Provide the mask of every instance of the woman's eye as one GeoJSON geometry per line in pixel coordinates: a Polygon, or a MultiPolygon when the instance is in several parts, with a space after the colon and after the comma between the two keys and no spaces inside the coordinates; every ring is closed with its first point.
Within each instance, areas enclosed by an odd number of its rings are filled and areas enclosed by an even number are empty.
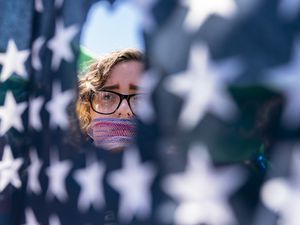
{"type": "Polygon", "coordinates": [[[144,100],[145,100],[146,96],[145,94],[138,94],[134,96],[130,99],[132,105],[133,104],[138,104],[138,102],[140,102],[144,100]]]}
{"type": "Polygon", "coordinates": [[[102,97],[104,100],[108,100],[112,98],[112,96],[108,94],[106,94],[102,97]]]}
{"type": "Polygon", "coordinates": [[[115,94],[111,93],[102,93],[100,96],[100,100],[104,102],[110,102],[115,101],[116,97],[115,94]]]}
{"type": "Polygon", "coordinates": [[[138,101],[142,100],[146,98],[146,94],[138,94],[133,97],[134,99],[134,100],[138,101]]]}

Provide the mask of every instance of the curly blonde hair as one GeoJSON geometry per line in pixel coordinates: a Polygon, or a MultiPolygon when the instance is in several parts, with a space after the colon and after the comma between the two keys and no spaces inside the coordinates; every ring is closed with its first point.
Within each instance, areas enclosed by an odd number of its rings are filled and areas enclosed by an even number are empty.
{"type": "Polygon", "coordinates": [[[91,122],[90,109],[91,111],[90,101],[90,97],[92,93],[102,88],[108,78],[113,67],[120,62],[129,61],[133,60],[143,62],[143,54],[139,50],[132,48],[129,48],[113,52],[93,61],[81,78],[79,78],[78,85],[79,93],[76,105],[76,110],[82,132],[86,135],[91,122]]]}

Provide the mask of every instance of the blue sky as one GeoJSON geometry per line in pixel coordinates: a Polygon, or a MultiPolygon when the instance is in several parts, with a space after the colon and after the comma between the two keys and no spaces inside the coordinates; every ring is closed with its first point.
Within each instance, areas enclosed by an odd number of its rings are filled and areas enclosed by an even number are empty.
{"type": "Polygon", "coordinates": [[[120,0],[116,2],[114,11],[106,1],[100,1],[92,6],[88,14],[87,20],[83,29],[81,39],[81,44],[97,56],[116,50],[128,47],[135,47],[143,51],[144,47],[143,39],[140,31],[141,29],[141,13],[133,4],[125,0],[120,0]]]}

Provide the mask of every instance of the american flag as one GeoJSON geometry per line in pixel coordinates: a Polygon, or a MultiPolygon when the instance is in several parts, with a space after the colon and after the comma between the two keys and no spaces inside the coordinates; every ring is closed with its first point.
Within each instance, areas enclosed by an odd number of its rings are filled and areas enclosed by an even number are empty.
{"type": "MultiPolygon", "coordinates": [[[[85,142],[81,136],[75,114],[74,104],[77,94],[77,61],[80,51],[79,43],[81,31],[89,10],[97,0],[48,0],[8,1],[0,0],[0,225],[52,225],[75,224],[90,225],[94,224],[181,225],[300,225],[299,211],[300,207],[300,146],[299,142],[300,124],[300,75],[300,0],[263,0],[257,1],[227,0],[131,0],[143,13],[146,69],[142,84],[151,96],[140,105],[137,144],[120,153],[111,153],[85,142]]],[[[109,0],[112,6],[117,2],[109,0]]]]}

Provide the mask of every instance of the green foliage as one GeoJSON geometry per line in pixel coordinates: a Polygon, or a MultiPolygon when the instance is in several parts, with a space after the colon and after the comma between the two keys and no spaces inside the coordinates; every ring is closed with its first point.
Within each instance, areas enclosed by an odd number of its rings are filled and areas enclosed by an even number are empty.
{"type": "Polygon", "coordinates": [[[82,46],[81,45],[77,64],[79,69],[78,74],[80,75],[84,73],[90,64],[96,58],[89,50],[82,46]]]}
{"type": "Polygon", "coordinates": [[[26,81],[22,78],[18,76],[11,76],[9,79],[2,83],[0,81],[0,105],[3,105],[4,103],[5,96],[7,91],[12,91],[17,102],[26,100],[25,99],[28,94],[28,81],[26,81]]]}

